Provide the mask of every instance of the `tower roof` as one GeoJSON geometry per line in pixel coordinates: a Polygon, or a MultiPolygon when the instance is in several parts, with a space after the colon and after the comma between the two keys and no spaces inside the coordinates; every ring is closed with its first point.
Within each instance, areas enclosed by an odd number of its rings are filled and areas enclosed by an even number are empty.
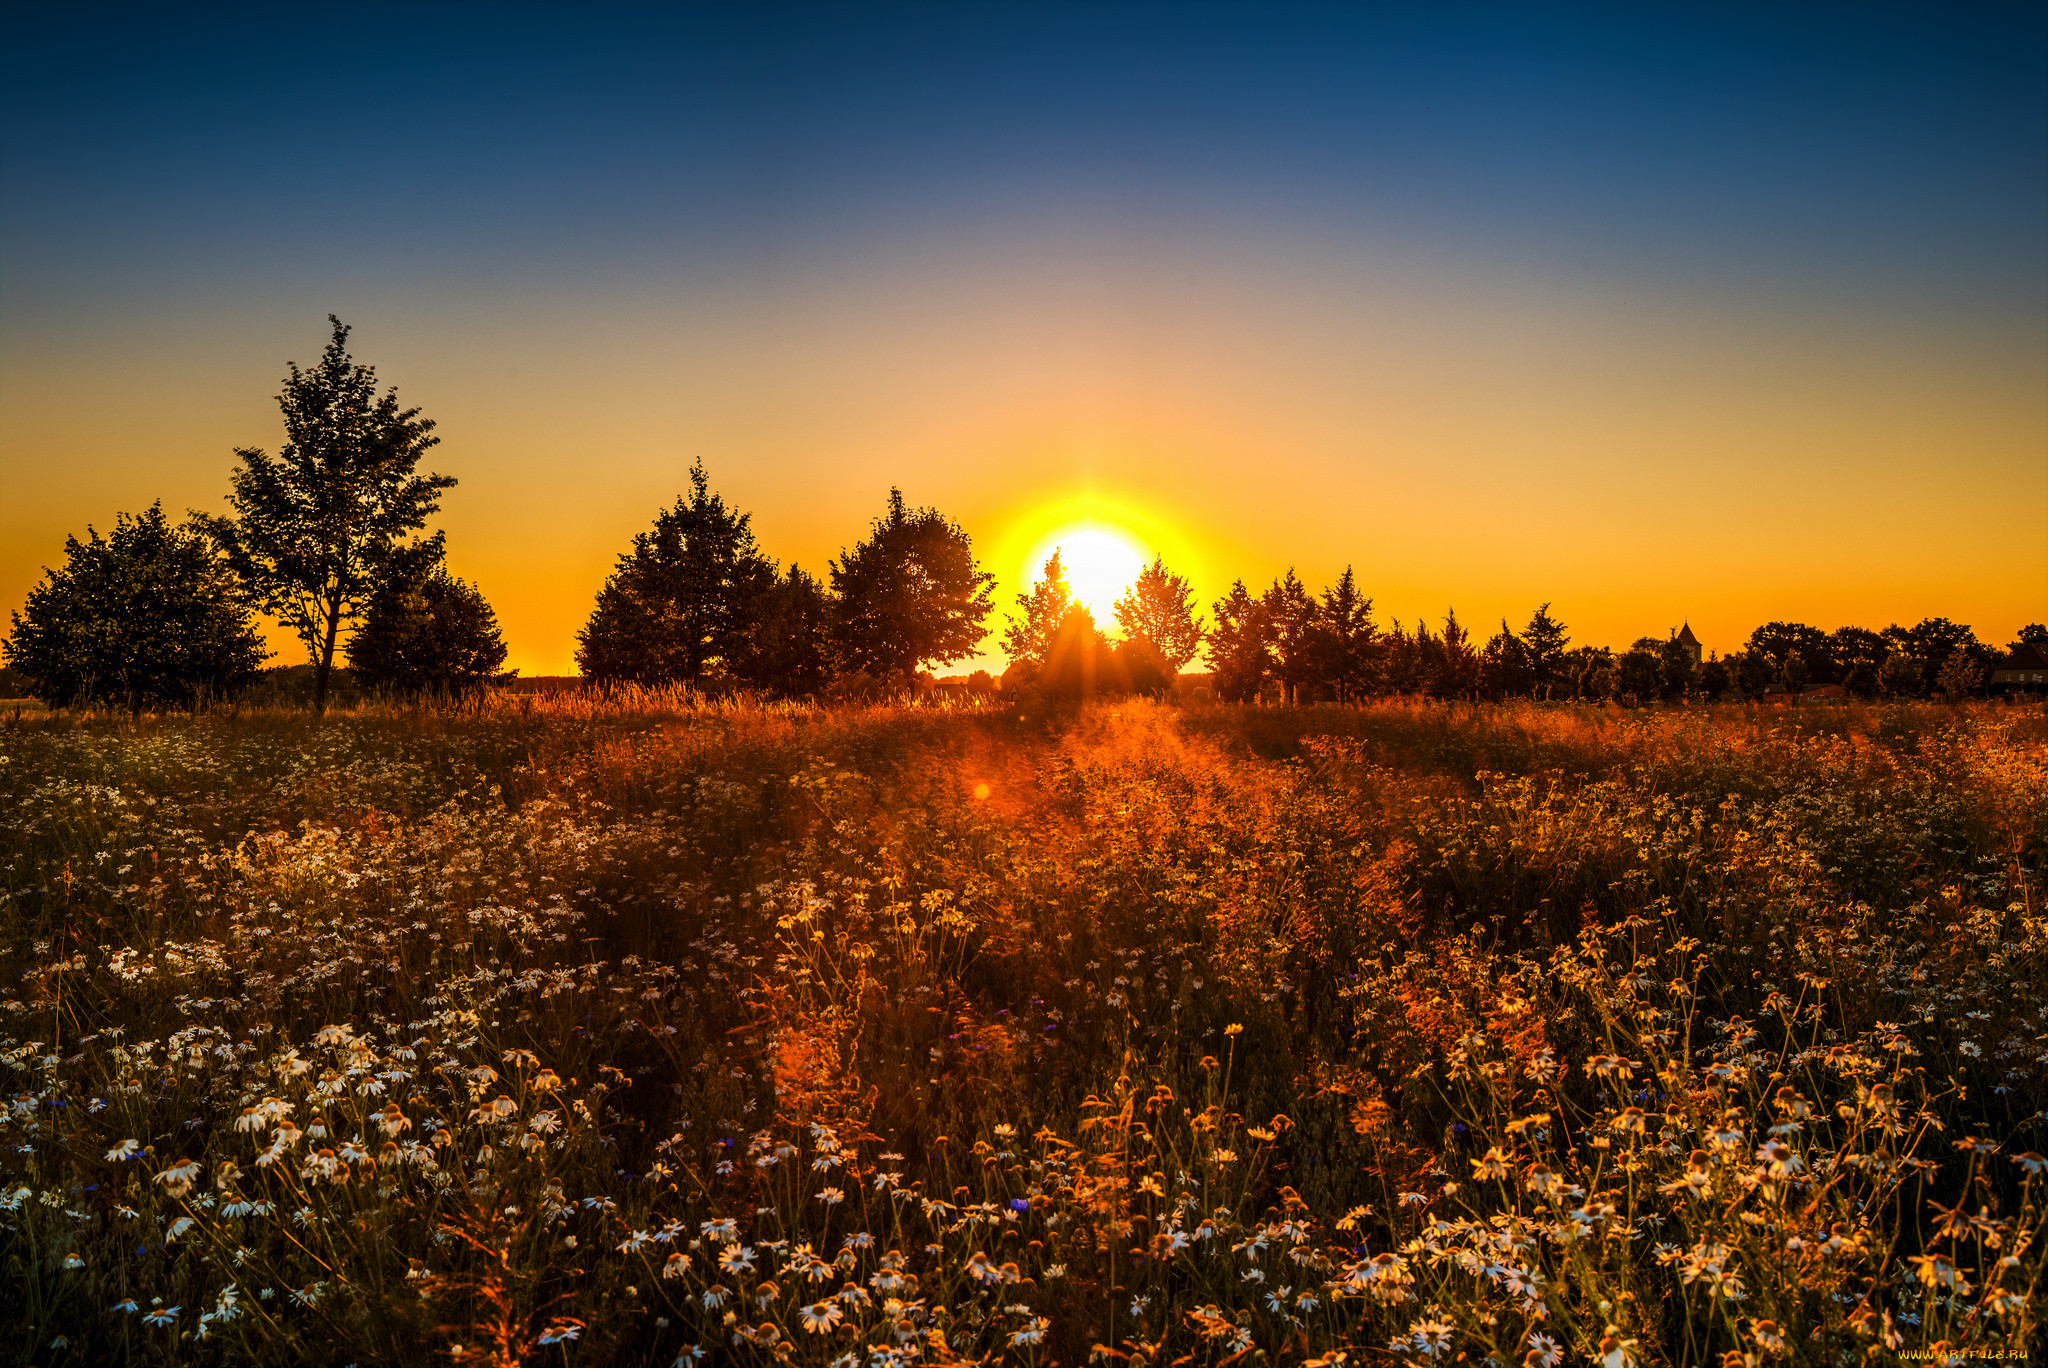
{"type": "Polygon", "coordinates": [[[1701,644],[1691,631],[1688,623],[1682,626],[1676,638],[1679,642],[1689,646],[1697,646],[1701,644]]]}

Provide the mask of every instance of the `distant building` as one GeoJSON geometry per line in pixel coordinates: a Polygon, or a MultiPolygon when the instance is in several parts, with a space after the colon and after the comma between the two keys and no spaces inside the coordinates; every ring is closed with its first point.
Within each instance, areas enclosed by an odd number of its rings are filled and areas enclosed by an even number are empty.
{"type": "Polygon", "coordinates": [[[2002,660],[1995,665],[1989,681],[1992,686],[2022,689],[2048,688],[2048,652],[2031,643],[2021,643],[2002,660]]]}
{"type": "Polygon", "coordinates": [[[1682,626],[1675,639],[1681,645],[1686,648],[1694,663],[1698,665],[1702,659],[1702,644],[1691,631],[1688,623],[1682,626]]]}

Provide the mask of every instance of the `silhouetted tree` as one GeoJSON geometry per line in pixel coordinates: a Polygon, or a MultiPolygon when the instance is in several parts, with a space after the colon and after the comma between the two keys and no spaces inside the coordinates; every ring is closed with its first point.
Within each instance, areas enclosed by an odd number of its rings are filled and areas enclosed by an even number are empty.
{"type": "Polygon", "coordinates": [[[1558,668],[1572,696],[1596,701],[1607,697],[1611,691],[1611,652],[1604,648],[1583,646],[1566,651],[1558,668]],[[1607,679],[1595,679],[1602,670],[1610,672],[1607,679]]]}
{"type": "Polygon", "coordinates": [[[207,699],[231,697],[254,681],[266,656],[244,587],[199,531],[171,526],[158,503],[138,517],[120,514],[109,538],[90,528],[87,542],[66,537],[65,563],[32,588],[22,609],[12,613],[12,629],[0,652],[28,683],[32,695],[55,707],[113,703],[137,712],[147,707],[191,707],[207,699]]]}
{"type": "Polygon", "coordinates": [[[1241,579],[1234,582],[1228,594],[1213,605],[1214,626],[1208,636],[1207,649],[1217,695],[1227,701],[1242,703],[1256,698],[1271,670],[1272,663],[1269,645],[1266,608],[1260,600],[1252,597],[1241,579]]]}
{"type": "Polygon", "coordinates": [[[2033,623],[2020,628],[2014,641],[2007,646],[2008,651],[2016,650],[2024,644],[2042,648],[2048,648],[2048,625],[2033,623]]]}
{"type": "Polygon", "coordinates": [[[1055,548],[1030,593],[1018,595],[1016,600],[1024,616],[1011,619],[1004,632],[1004,649],[1006,657],[1013,662],[1027,660],[1043,665],[1071,606],[1071,590],[1065,575],[1060,552],[1055,548]]]}
{"type": "Polygon", "coordinates": [[[1812,685],[1813,679],[1804,654],[1796,649],[1786,654],[1779,664],[1777,684],[1785,693],[1797,695],[1812,685]]]}
{"type": "Polygon", "coordinates": [[[1800,623],[1772,622],[1759,627],[1752,632],[1747,645],[1750,651],[1759,652],[1782,664],[1794,653],[1803,659],[1808,681],[1815,683],[1832,683],[1837,681],[1833,643],[1829,634],[1815,627],[1800,623]]]}
{"type": "Polygon", "coordinates": [[[1618,674],[1613,657],[1608,653],[1588,655],[1580,665],[1575,677],[1575,684],[1579,697],[1591,701],[1602,701],[1614,697],[1617,691],[1618,674]]]}
{"type": "Polygon", "coordinates": [[[1881,634],[1894,651],[1901,653],[1912,661],[1919,671],[1919,685],[1912,692],[1919,695],[1931,688],[1939,688],[1936,676],[1956,650],[1962,649],[1981,665],[1988,663],[1989,654],[1970,628],[1943,618],[1927,618],[1907,629],[1894,624],[1881,634]]]}
{"type": "Polygon", "coordinates": [[[1564,666],[1570,640],[1565,625],[1550,615],[1550,602],[1545,602],[1535,609],[1528,624],[1519,636],[1526,653],[1533,691],[1548,699],[1557,688],[1570,682],[1564,666]]]}
{"type": "Polygon", "coordinates": [[[1469,697],[1477,691],[1479,680],[1479,660],[1470,643],[1469,633],[1459,621],[1454,609],[1447,609],[1442,630],[1436,642],[1434,666],[1430,689],[1434,696],[1449,698],[1469,697]]]}
{"type": "Polygon", "coordinates": [[[1413,634],[1406,631],[1399,619],[1395,619],[1384,643],[1383,676],[1387,688],[1394,693],[1427,695],[1439,652],[1437,644],[1424,622],[1418,619],[1413,634]]]}
{"type": "Polygon", "coordinates": [[[1120,641],[1112,648],[1111,673],[1118,688],[1155,698],[1162,698],[1172,693],[1178,670],[1148,637],[1136,636],[1120,641]]]}
{"type": "Polygon", "coordinates": [[[1198,655],[1205,633],[1201,617],[1194,609],[1193,590],[1186,580],[1165,568],[1163,558],[1157,558],[1142,570],[1130,589],[1112,605],[1117,625],[1126,642],[1141,640],[1148,642],[1175,672],[1181,670],[1198,655]]]}
{"type": "Polygon", "coordinates": [[[1314,597],[1308,593],[1290,566],[1283,577],[1275,580],[1263,596],[1268,641],[1273,662],[1272,671],[1281,684],[1287,705],[1297,704],[1301,687],[1314,682],[1317,671],[1318,606],[1314,597]]]}
{"type": "Polygon", "coordinates": [[[1696,687],[1699,664],[1694,658],[1690,649],[1680,642],[1675,629],[1659,650],[1661,681],[1661,696],[1668,699],[1681,699],[1690,695],[1696,687]]]}
{"type": "Polygon", "coordinates": [[[637,534],[598,596],[591,617],[579,633],[576,660],[583,675],[594,680],[665,684],[744,678],[760,599],[776,584],[776,566],[760,551],[750,527],[750,518],[710,491],[701,461],[690,470],[691,493],[657,515],[651,529],[637,534]]]}
{"type": "Polygon", "coordinates": [[[967,533],[934,509],[911,510],[899,491],[892,489],[886,514],[874,522],[869,537],[829,566],[834,600],[834,642],[843,667],[873,676],[907,675],[927,664],[946,664],[969,655],[985,636],[993,578],[975,563],[967,533]]]}
{"type": "Polygon", "coordinates": [[[1777,686],[1778,663],[1763,652],[1745,649],[1734,653],[1729,658],[1729,667],[1733,686],[1750,699],[1758,698],[1777,686]]]}
{"type": "Polygon", "coordinates": [[[1935,686],[1944,697],[1952,701],[1970,696],[1983,686],[1985,671],[1967,647],[1958,645],[1943,664],[1936,677],[1935,686]]]}
{"type": "Polygon", "coordinates": [[[1352,568],[1347,566],[1335,584],[1325,591],[1317,618],[1316,673],[1340,702],[1352,702],[1370,693],[1374,685],[1377,626],[1372,616],[1373,600],[1359,593],[1352,568]]]}
{"type": "Polygon", "coordinates": [[[362,625],[349,642],[347,660],[360,686],[413,694],[425,692],[463,693],[500,678],[508,651],[492,609],[478,588],[450,574],[445,565],[438,564],[414,581],[385,585],[371,600],[362,625]]]}
{"type": "Polygon", "coordinates": [[[1861,655],[1846,661],[1842,669],[1839,682],[1846,692],[1857,697],[1867,698],[1878,693],[1880,664],[1861,655]]]}
{"type": "Polygon", "coordinates": [[[378,395],[374,368],[354,363],[346,348],[349,329],[331,314],[332,336],[319,364],[305,373],[292,363],[279,398],[287,438],[276,459],[257,448],[236,449],[242,465],[232,476],[231,517],[203,517],[204,524],[263,607],[299,634],[315,667],[314,708],[324,712],[335,651],[345,628],[359,618],[381,585],[415,579],[443,555],[443,536],[438,532],[418,542],[407,541],[439,507],[439,494],[457,483],[453,476],[414,474],[419,459],[439,441],[417,408],[400,409],[395,388],[378,395]]]}
{"type": "Polygon", "coordinates": [[[1707,659],[1699,665],[1697,686],[1701,694],[1709,699],[1719,699],[1725,696],[1734,685],[1733,673],[1728,661],[1719,657],[1717,653],[1710,653],[1707,659]]]}
{"type": "Polygon", "coordinates": [[[741,673],[750,683],[784,696],[799,697],[820,693],[830,681],[832,672],[829,659],[830,597],[818,580],[793,564],[756,598],[741,673]]]}
{"type": "Polygon", "coordinates": [[[1663,684],[1663,672],[1661,652],[1652,638],[1652,646],[1645,646],[1639,642],[1619,657],[1615,664],[1614,691],[1617,696],[1638,701],[1649,701],[1660,697],[1663,684]]]}
{"type": "Polygon", "coordinates": [[[1487,696],[1496,700],[1530,693],[1535,678],[1529,653],[1524,643],[1502,619],[1499,631],[1491,637],[1481,651],[1479,665],[1480,688],[1487,696]]]}
{"type": "Polygon", "coordinates": [[[1829,656],[1837,671],[1836,683],[1844,682],[1841,677],[1853,662],[1860,660],[1870,662],[1873,667],[1885,657],[1890,648],[1881,633],[1857,626],[1842,626],[1829,634],[1829,656]]]}
{"type": "Polygon", "coordinates": [[[1922,691],[1924,681],[1920,666],[1904,650],[1895,650],[1881,662],[1878,672],[1878,689],[1885,697],[1915,697],[1922,691]]]}

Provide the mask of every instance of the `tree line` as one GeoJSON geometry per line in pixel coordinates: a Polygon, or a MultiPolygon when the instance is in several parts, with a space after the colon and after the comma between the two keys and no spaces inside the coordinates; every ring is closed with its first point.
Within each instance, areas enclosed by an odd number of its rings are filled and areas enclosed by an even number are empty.
{"type": "MultiPolygon", "coordinates": [[[[227,515],[197,513],[174,525],[159,505],[65,544],[65,563],[32,589],[0,651],[12,673],[52,706],[192,707],[247,690],[267,659],[255,615],[267,611],[301,637],[313,670],[313,707],[325,709],[338,653],[362,686],[392,691],[458,693],[505,679],[506,644],[482,591],[448,571],[444,533],[425,531],[453,477],[416,469],[438,440],[434,426],[348,353],[349,328],[330,315],[331,337],[318,366],[289,368],[278,400],[286,431],[279,453],[237,448],[227,515]]],[[[1832,685],[1859,696],[1958,696],[1979,690],[1996,653],[1968,628],[1939,618],[1879,631],[1768,622],[1728,656],[1705,655],[1677,631],[1618,650],[1574,644],[1548,603],[1479,640],[1451,609],[1438,624],[1380,622],[1350,568],[1317,594],[1290,570],[1256,594],[1240,579],[1203,614],[1187,581],[1156,558],[1113,607],[1114,638],[1074,599],[1056,552],[1006,623],[1004,690],[1053,698],[1172,691],[1179,675],[1204,656],[1212,692],[1226,701],[1349,702],[1376,696],[1655,700],[1761,697],[1832,685]]],[[[576,641],[577,668],[593,684],[749,688],[786,697],[908,685],[922,672],[973,656],[988,633],[994,583],[959,524],[892,491],[865,536],[816,576],[765,555],[745,514],[714,492],[701,461],[689,471],[689,488],[621,553],[576,641]]],[[[2048,629],[2033,623],[2015,641],[2048,646],[2048,629]]]]}

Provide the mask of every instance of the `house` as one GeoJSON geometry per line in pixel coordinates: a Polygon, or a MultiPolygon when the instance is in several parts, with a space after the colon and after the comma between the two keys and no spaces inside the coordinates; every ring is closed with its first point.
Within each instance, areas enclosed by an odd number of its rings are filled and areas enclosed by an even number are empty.
{"type": "Polygon", "coordinates": [[[2003,659],[1995,664],[1989,681],[1992,687],[2025,690],[2048,689],[2048,650],[2032,643],[2021,643],[2003,659]]]}
{"type": "Polygon", "coordinates": [[[1675,639],[1681,646],[1685,647],[1695,665],[1700,665],[1702,658],[1702,644],[1691,631],[1688,623],[1682,626],[1675,639]]]}

